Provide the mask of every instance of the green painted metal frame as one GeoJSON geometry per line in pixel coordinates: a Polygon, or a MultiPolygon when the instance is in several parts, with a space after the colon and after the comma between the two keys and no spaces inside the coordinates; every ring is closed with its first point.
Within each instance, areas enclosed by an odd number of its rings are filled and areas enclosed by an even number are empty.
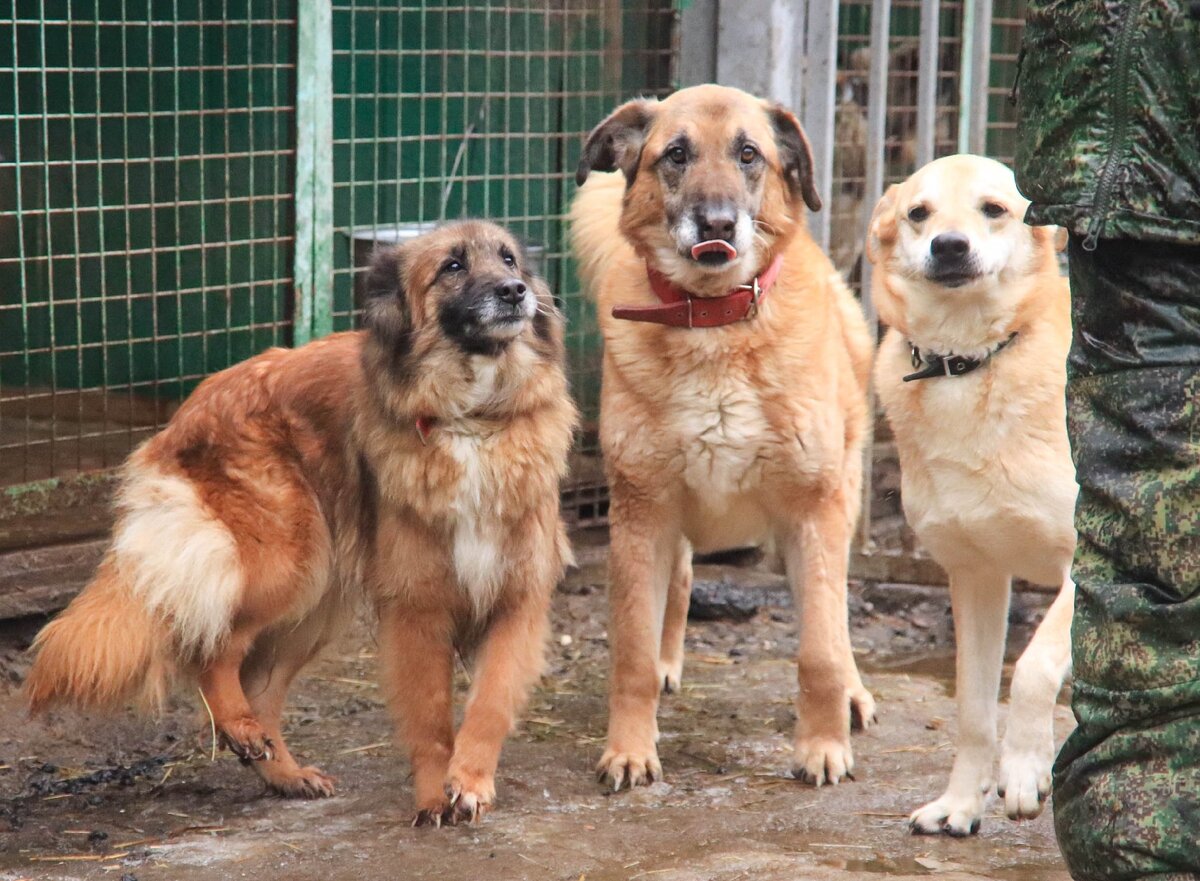
{"type": "Polygon", "coordinates": [[[293,343],[298,346],[333,331],[333,167],[332,30],[331,0],[301,0],[298,10],[298,53],[297,57],[295,243],[294,274],[296,295],[293,332],[293,343]]]}

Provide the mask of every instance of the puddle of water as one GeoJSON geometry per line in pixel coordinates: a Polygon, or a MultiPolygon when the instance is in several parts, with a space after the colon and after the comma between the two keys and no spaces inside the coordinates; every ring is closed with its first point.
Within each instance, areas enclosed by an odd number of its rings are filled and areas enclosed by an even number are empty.
{"type": "Polygon", "coordinates": [[[934,871],[912,857],[889,857],[878,853],[873,859],[836,859],[822,860],[822,865],[847,871],[886,875],[931,875],[934,871]]]}
{"type": "MultiPolygon", "coordinates": [[[[899,656],[883,660],[860,659],[860,670],[869,673],[907,674],[932,679],[942,685],[948,697],[955,698],[955,655],[953,649],[899,656]]],[[[1000,694],[1002,699],[1006,699],[1010,691],[1014,662],[1010,660],[1003,666],[1000,694]]],[[[1070,705],[1070,688],[1059,691],[1058,704],[1070,705]]]]}
{"type": "Polygon", "coordinates": [[[884,660],[877,659],[871,660],[865,658],[860,661],[860,669],[868,673],[905,674],[933,679],[944,687],[948,696],[954,697],[955,661],[954,650],[939,651],[900,656],[884,660]]]}

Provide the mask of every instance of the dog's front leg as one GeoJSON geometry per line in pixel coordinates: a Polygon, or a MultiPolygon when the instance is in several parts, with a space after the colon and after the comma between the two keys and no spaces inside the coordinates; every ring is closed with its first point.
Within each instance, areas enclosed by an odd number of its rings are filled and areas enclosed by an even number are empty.
{"type": "Polygon", "coordinates": [[[1070,632],[1074,601],[1074,582],[1067,576],[1060,591],[1016,665],[1012,684],[1009,716],[1002,748],[997,791],[1005,800],[1006,814],[1011,819],[1028,819],[1039,815],[1050,790],[1052,765],[1055,757],[1053,726],[1055,701],[1071,663],[1070,632]]]}
{"type": "Polygon", "coordinates": [[[474,821],[492,805],[495,794],[494,777],[503,744],[542,669],[548,626],[549,597],[553,589],[553,583],[505,589],[502,604],[494,612],[478,654],[472,685],[444,784],[451,804],[447,817],[449,822],[474,821]]]}
{"type": "Polygon", "coordinates": [[[958,837],[978,832],[987,794],[991,788],[996,748],[997,702],[1003,662],[1011,579],[1006,573],[988,571],[979,567],[949,573],[956,642],[956,679],[958,736],[955,743],[956,753],[948,787],[941,797],[917,810],[910,817],[912,832],[926,834],[942,832],[958,837]]]}
{"type": "Polygon", "coordinates": [[[659,666],[658,673],[662,691],[669,694],[680,691],[681,685],[687,619],[693,578],[691,545],[687,540],[681,538],[675,554],[675,560],[670,577],[663,619],[659,666]]]}
{"type": "Polygon", "coordinates": [[[849,683],[856,678],[848,630],[847,583],[850,527],[846,517],[844,501],[839,493],[824,493],[796,501],[801,503],[784,526],[783,539],[786,564],[800,623],[797,714],[792,772],[795,777],[818,786],[853,776],[853,758],[850,741],[849,683]]]}
{"type": "Polygon", "coordinates": [[[606,750],[596,768],[599,778],[616,789],[649,783],[663,775],[656,748],[657,734],[656,712],[663,681],[658,674],[670,575],[682,540],[671,506],[649,504],[644,495],[631,499],[614,482],[610,533],[609,640],[611,653],[608,738],[606,750]]]}
{"type": "Polygon", "coordinates": [[[448,806],[444,783],[454,746],[452,693],[453,657],[451,622],[444,610],[416,610],[399,601],[383,603],[380,610],[380,648],[387,699],[411,762],[417,811],[413,825],[439,825],[448,806]]]}

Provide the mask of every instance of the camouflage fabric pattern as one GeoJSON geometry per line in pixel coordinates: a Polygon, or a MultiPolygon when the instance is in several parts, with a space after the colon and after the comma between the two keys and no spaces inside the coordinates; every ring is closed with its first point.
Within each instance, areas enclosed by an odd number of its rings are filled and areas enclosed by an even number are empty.
{"type": "Polygon", "coordinates": [[[1200,65],[1200,4],[1190,0],[1029,0],[1017,85],[1020,137],[1015,162],[1018,186],[1034,202],[1025,219],[1032,224],[1058,224],[1081,236],[1139,238],[1200,244],[1200,65]]]}
{"type": "Polygon", "coordinates": [[[1200,247],[1103,239],[1093,253],[1073,236],[1069,253],[1075,327],[1067,390],[1069,427],[1081,490],[1076,519],[1080,542],[1074,569],[1077,593],[1073,630],[1074,708],[1079,725],[1061,751],[1054,774],[1054,817],[1060,845],[1073,877],[1082,881],[1126,881],[1130,879],[1200,879],[1200,417],[1200,247]]]}

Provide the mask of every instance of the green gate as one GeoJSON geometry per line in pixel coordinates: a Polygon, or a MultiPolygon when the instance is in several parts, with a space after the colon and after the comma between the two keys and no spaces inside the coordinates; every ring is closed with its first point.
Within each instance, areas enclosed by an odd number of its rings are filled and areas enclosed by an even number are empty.
{"type": "MultiPolygon", "coordinates": [[[[570,318],[569,346],[574,389],[588,418],[594,416],[598,366],[595,322],[578,295],[564,243],[563,218],[582,134],[623,96],[667,92],[673,76],[676,11],[670,0],[490,3],[251,0],[8,0],[0,5],[0,488],[0,547],[7,545],[4,515],[76,504],[86,486],[157,429],[201,378],[263,349],[354,325],[356,277],[374,244],[465,214],[505,221],[528,241],[570,318]]],[[[590,431],[585,427],[575,469],[581,486],[597,480],[590,431]]],[[[90,531],[83,522],[65,529],[70,535],[90,531]]]]}

